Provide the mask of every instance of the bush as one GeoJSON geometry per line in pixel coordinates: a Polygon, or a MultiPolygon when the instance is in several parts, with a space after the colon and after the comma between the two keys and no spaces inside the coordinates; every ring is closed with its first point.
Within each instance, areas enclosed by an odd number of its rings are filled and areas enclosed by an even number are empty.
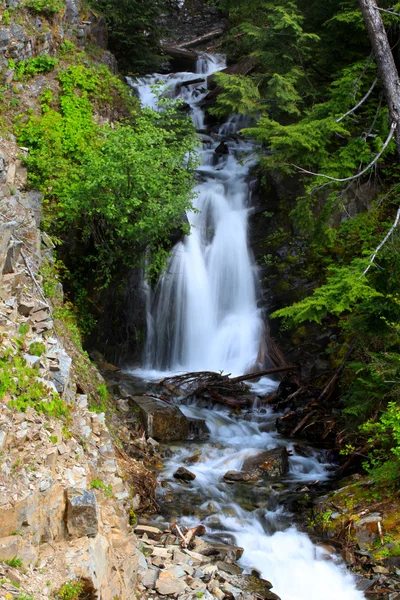
{"type": "Polygon", "coordinates": [[[25,0],[25,6],[35,12],[49,15],[53,15],[61,11],[64,6],[64,0],[25,0]]]}
{"type": "Polygon", "coordinates": [[[49,55],[40,55],[40,56],[22,61],[18,62],[15,66],[14,80],[18,81],[23,80],[28,80],[40,73],[48,73],[52,71],[58,63],[57,58],[50,57],[49,55]]]}

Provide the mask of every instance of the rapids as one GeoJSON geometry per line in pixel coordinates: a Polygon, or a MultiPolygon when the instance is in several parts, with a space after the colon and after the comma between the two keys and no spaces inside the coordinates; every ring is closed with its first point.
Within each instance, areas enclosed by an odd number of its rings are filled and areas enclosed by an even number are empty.
{"type": "MultiPolygon", "coordinates": [[[[187,214],[192,234],[175,246],[168,267],[153,292],[149,290],[148,331],[146,358],[143,368],[131,373],[149,381],[161,378],[172,372],[209,370],[222,371],[236,375],[255,369],[260,362],[262,342],[264,336],[262,315],[258,306],[259,284],[257,271],[248,242],[247,230],[251,199],[249,175],[255,160],[255,144],[236,134],[246,123],[246,119],[238,115],[230,117],[217,134],[207,131],[205,115],[199,104],[208,92],[206,83],[182,86],[185,82],[211,74],[225,67],[224,57],[204,55],[198,62],[196,73],[175,73],[167,75],[154,75],[129,83],[136,89],[143,105],[158,109],[153,85],[164,84],[169,97],[180,97],[188,105],[193,121],[203,143],[193,212],[187,214]],[[223,154],[214,152],[223,140],[229,152],[223,154]]],[[[222,408],[211,407],[203,404],[181,405],[181,409],[190,419],[205,422],[209,435],[207,442],[188,442],[171,448],[173,456],[166,461],[162,476],[177,499],[171,504],[166,501],[167,490],[160,489],[162,512],[159,521],[176,520],[189,526],[205,523],[211,539],[234,539],[237,545],[245,548],[240,564],[248,570],[256,569],[274,585],[273,590],[284,600],[361,600],[365,597],[356,588],[355,580],[338,558],[322,547],[314,545],[309,538],[294,527],[292,515],[286,512],[280,497],[297,486],[316,480],[323,481],[329,478],[331,468],[325,452],[314,451],[306,457],[298,454],[293,444],[279,436],[274,427],[276,415],[255,406],[257,394],[264,395],[276,386],[275,382],[265,378],[253,386],[255,408],[239,417],[222,408]],[[283,479],[245,486],[228,484],[221,478],[229,470],[240,470],[244,460],[262,450],[275,448],[281,444],[291,450],[289,474],[283,479]],[[187,466],[197,477],[190,485],[178,483],[172,473],[197,451],[201,450],[198,461],[187,466]]]]}

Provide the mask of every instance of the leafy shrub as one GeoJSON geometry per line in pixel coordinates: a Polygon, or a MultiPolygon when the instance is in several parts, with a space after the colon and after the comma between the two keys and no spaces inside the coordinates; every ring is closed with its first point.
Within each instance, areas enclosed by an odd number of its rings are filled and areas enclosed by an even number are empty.
{"type": "Polygon", "coordinates": [[[31,355],[40,357],[45,352],[46,348],[46,347],[43,343],[39,342],[32,342],[29,347],[29,351],[31,355]]]}
{"type": "Polygon", "coordinates": [[[0,360],[0,400],[6,396],[10,397],[9,407],[22,412],[26,411],[29,406],[35,409],[35,410],[48,416],[61,418],[68,416],[68,408],[64,402],[55,391],[52,390],[39,380],[37,370],[28,366],[23,358],[18,355],[3,356],[0,360]]]}
{"type": "Polygon", "coordinates": [[[14,79],[17,81],[24,80],[28,80],[40,73],[49,73],[55,68],[58,63],[58,59],[45,54],[32,58],[18,62],[15,67],[14,79]]]}
{"type": "Polygon", "coordinates": [[[103,490],[104,493],[107,498],[110,498],[112,495],[112,488],[111,484],[107,485],[102,481],[98,479],[93,479],[90,484],[90,488],[93,489],[103,490]]]}
{"type": "Polygon", "coordinates": [[[53,15],[61,11],[64,6],[64,0],[25,0],[25,6],[35,12],[49,15],[53,15]]]}
{"type": "Polygon", "coordinates": [[[79,600],[80,596],[84,590],[83,583],[77,580],[72,580],[63,584],[56,594],[56,600],[79,600]]]}

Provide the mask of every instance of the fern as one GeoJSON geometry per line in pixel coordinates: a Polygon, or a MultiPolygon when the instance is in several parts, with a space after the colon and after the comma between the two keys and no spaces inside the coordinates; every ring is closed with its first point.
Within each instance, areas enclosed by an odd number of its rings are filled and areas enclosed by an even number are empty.
{"type": "Polygon", "coordinates": [[[383,295],[373,288],[362,273],[362,267],[365,267],[365,261],[355,259],[349,267],[332,268],[332,274],[324,285],[316,289],[312,295],[293,305],[274,312],[271,318],[283,318],[294,324],[299,324],[309,320],[319,323],[329,314],[337,316],[352,309],[359,302],[383,295]]]}

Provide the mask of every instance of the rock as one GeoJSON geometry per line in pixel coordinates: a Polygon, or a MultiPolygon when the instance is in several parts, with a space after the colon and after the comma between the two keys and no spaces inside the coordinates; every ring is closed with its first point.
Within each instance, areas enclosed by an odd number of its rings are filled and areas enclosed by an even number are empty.
{"type": "MultiPolygon", "coordinates": [[[[1,278],[6,261],[8,253],[8,249],[10,244],[12,234],[13,234],[17,226],[16,220],[9,222],[0,224],[0,278],[1,278]]],[[[0,48],[1,46],[1,32],[0,30],[0,48]]]]}
{"type": "Polygon", "coordinates": [[[32,312],[35,307],[35,303],[32,301],[25,300],[21,300],[19,303],[18,308],[18,312],[23,316],[29,316],[32,312]]]}
{"type": "Polygon", "coordinates": [[[258,470],[253,470],[255,471],[249,472],[229,471],[223,475],[224,480],[230,483],[234,483],[239,482],[244,483],[255,482],[260,478],[260,474],[258,470]]]}
{"type": "Polygon", "coordinates": [[[71,373],[71,368],[72,360],[63,348],[58,351],[59,370],[52,373],[53,378],[53,382],[56,388],[58,393],[64,398],[65,398],[69,387],[71,383],[70,377],[71,373]]]}
{"type": "Polygon", "coordinates": [[[145,525],[140,525],[140,524],[136,526],[135,531],[136,535],[141,536],[145,534],[151,539],[159,541],[163,533],[161,530],[156,527],[145,525]]]}
{"type": "Polygon", "coordinates": [[[67,490],[67,512],[66,523],[68,532],[71,537],[81,537],[86,536],[93,537],[97,535],[98,529],[98,510],[96,498],[93,491],[86,491],[82,492],[74,489],[67,490]]]}
{"type": "Polygon", "coordinates": [[[276,594],[270,591],[272,587],[271,583],[254,575],[230,575],[225,572],[219,573],[220,579],[226,581],[235,587],[243,591],[246,591],[257,595],[265,600],[280,600],[276,594]]]}
{"type": "Polygon", "coordinates": [[[139,578],[142,584],[145,588],[153,590],[155,588],[156,582],[159,576],[159,569],[155,568],[150,568],[143,572],[139,572],[139,578]]]}
{"type": "Polygon", "coordinates": [[[161,572],[155,585],[156,589],[160,594],[165,595],[173,595],[178,594],[183,592],[186,586],[184,582],[176,577],[168,570],[165,570],[161,572]]]}
{"type": "Polygon", "coordinates": [[[185,481],[191,481],[195,479],[196,475],[191,472],[184,467],[181,467],[173,474],[174,478],[185,481]]]}
{"type": "Polygon", "coordinates": [[[262,474],[271,477],[282,477],[288,472],[289,468],[288,454],[285,447],[281,447],[269,450],[250,458],[246,459],[241,470],[248,472],[260,469],[262,474]]]}
{"type": "Polygon", "coordinates": [[[130,400],[131,405],[139,409],[140,417],[146,432],[147,436],[161,442],[180,441],[187,439],[189,432],[189,422],[178,407],[167,404],[156,398],[145,396],[133,396],[130,400]]]}
{"type": "Polygon", "coordinates": [[[378,513],[372,513],[365,517],[354,523],[354,535],[357,541],[358,545],[361,549],[366,549],[377,539],[379,534],[378,529],[378,523],[382,521],[382,516],[378,513]]]}
{"type": "Polygon", "coordinates": [[[27,366],[33,368],[37,368],[38,370],[40,363],[40,357],[38,356],[31,355],[27,353],[23,353],[23,357],[26,362],[27,366]]]}
{"type": "Polygon", "coordinates": [[[215,151],[216,154],[224,155],[229,153],[229,148],[225,142],[221,142],[216,148],[215,151]]]}
{"type": "Polygon", "coordinates": [[[240,559],[242,557],[244,550],[243,548],[237,546],[225,544],[220,542],[210,542],[196,537],[194,540],[194,545],[193,550],[196,552],[205,556],[213,556],[217,557],[221,560],[224,560],[228,558],[233,558],[235,561],[240,559]]]}
{"type": "Polygon", "coordinates": [[[4,274],[14,273],[15,271],[16,264],[19,258],[22,246],[22,242],[18,241],[13,241],[9,246],[3,269],[4,274]]]}
{"type": "Polygon", "coordinates": [[[0,49],[4,49],[8,47],[9,46],[11,41],[11,37],[10,30],[8,29],[4,29],[0,30],[0,49]]]}

